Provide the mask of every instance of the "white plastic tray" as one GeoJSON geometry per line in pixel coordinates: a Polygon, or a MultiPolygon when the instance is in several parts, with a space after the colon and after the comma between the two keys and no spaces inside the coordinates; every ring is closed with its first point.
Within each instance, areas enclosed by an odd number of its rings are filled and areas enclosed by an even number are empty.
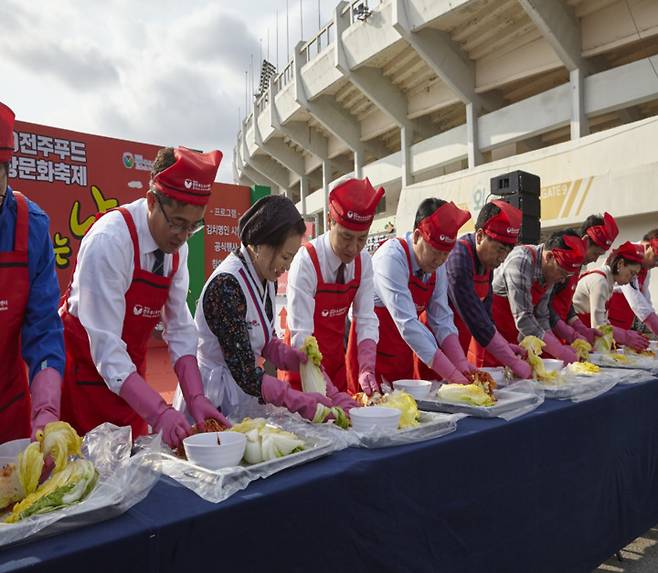
{"type": "Polygon", "coordinates": [[[498,402],[492,406],[488,407],[472,405],[440,399],[435,394],[423,400],[418,400],[417,403],[420,409],[439,412],[462,413],[477,417],[486,418],[490,418],[499,417],[504,414],[518,409],[523,406],[538,405],[541,403],[541,398],[535,394],[526,393],[502,389],[493,390],[498,402]]]}

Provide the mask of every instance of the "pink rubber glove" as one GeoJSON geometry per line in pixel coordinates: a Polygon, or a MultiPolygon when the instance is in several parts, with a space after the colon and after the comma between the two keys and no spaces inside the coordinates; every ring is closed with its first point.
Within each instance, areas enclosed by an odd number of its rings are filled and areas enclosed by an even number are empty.
{"type": "Polygon", "coordinates": [[[658,335],[658,317],[655,313],[651,313],[644,321],[644,322],[649,329],[656,335],[658,335]]]}
{"type": "Polygon", "coordinates": [[[476,367],[469,363],[459,342],[459,337],[455,334],[451,334],[445,338],[441,344],[441,348],[443,352],[456,368],[464,375],[477,371],[476,367]]]}
{"type": "Polygon", "coordinates": [[[575,329],[570,326],[565,322],[563,320],[559,319],[556,324],[552,328],[553,332],[561,339],[566,340],[567,344],[571,344],[575,340],[578,338],[585,339],[583,336],[578,333],[575,329]]]}
{"type": "Polygon", "coordinates": [[[509,346],[512,351],[516,355],[522,359],[524,360],[527,359],[527,354],[528,356],[527,350],[518,345],[509,343],[509,346]]]}
{"type": "Polygon", "coordinates": [[[543,340],[545,344],[544,350],[556,358],[562,360],[567,364],[578,361],[577,354],[573,349],[566,345],[561,344],[560,342],[552,332],[546,330],[543,340]]]}
{"type": "Polygon", "coordinates": [[[582,322],[580,318],[577,318],[570,323],[570,324],[584,339],[592,345],[593,345],[596,337],[602,336],[602,333],[598,330],[594,328],[589,328],[582,322]]]}
{"type": "Polygon", "coordinates": [[[261,390],[261,394],[264,401],[273,405],[286,407],[290,412],[297,412],[303,417],[310,420],[314,418],[316,412],[317,404],[320,403],[328,407],[332,407],[332,403],[331,399],[318,393],[312,392],[303,392],[292,389],[287,383],[268,375],[263,375],[261,390]]]}
{"type": "Polygon", "coordinates": [[[191,429],[182,413],[176,410],[165,402],[157,392],[151,388],[137,372],[133,372],[124,381],[119,394],[153,429],[157,433],[162,432],[164,441],[172,448],[177,448],[182,440],[190,434],[191,429]]]}
{"type": "Polygon", "coordinates": [[[178,379],[187,407],[199,428],[203,428],[206,420],[209,418],[216,420],[222,425],[227,428],[231,428],[231,423],[217,410],[203,393],[203,384],[201,381],[201,373],[195,356],[188,354],[185,356],[181,356],[174,365],[174,370],[178,379]]]}
{"type": "Polygon", "coordinates": [[[440,376],[444,380],[449,383],[469,384],[469,382],[459,369],[452,363],[440,349],[437,349],[430,365],[430,368],[440,376]]]}
{"type": "Polygon", "coordinates": [[[376,344],[374,340],[369,339],[365,339],[358,344],[357,351],[359,367],[359,374],[358,381],[361,388],[366,395],[370,396],[375,392],[381,392],[375,377],[376,351],[376,344]]]}
{"type": "Polygon", "coordinates": [[[484,348],[500,362],[504,365],[510,367],[517,378],[528,379],[532,377],[532,369],[527,363],[519,359],[513,351],[510,344],[506,341],[500,333],[496,332],[490,343],[484,348]]]}
{"type": "Polygon", "coordinates": [[[613,336],[618,345],[624,345],[630,347],[630,348],[639,352],[647,349],[649,344],[648,339],[636,332],[631,330],[627,330],[614,326],[613,327],[613,336]]]}
{"type": "Polygon", "coordinates": [[[294,372],[299,372],[300,364],[306,364],[308,357],[303,351],[295,349],[285,343],[275,336],[273,336],[266,346],[262,350],[261,355],[279,369],[294,372]]]}
{"type": "Polygon", "coordinates": [[[324,370],[323,373],[325,379],[327,391],[327,396],[331,399],[333,407],[340,407],[347,413],[352,407],[358,407],[358,405],[348,393],[339,391],[334,385],[324,370]]]}
{"type": "Polygon", "coordinates": [[[32,381],[31,388],[31,394],[32,412],[31,416],[32,424],[32,430],[31,439],[35,440],[36,432],[41,429],[48,423],[60,420],[60,402],[61,396],[62,378],[58,371],[50,367],[42,370],[35,375],[32,381]]]}

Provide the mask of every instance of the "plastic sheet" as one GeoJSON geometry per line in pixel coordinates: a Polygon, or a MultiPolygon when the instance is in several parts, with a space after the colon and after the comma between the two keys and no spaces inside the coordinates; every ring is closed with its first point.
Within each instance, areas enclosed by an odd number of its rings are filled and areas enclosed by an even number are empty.
{"type": "Polygon", "coordinates": [[[603,394],[611,389],[617,384],[618,380],[614,372],[607,369],[603,370],[598,374],[593,376],[583,375],[577,375],[570,373],[565,369],[562,370],[560,382],[554,383],[546,383],[534,381],[533,384],[543,389],[546,398],[550,399],[569,400],[575,403],[580,402],[594,398],[603,394]]]}
{"type": "MultiPolygon", "coordinates": [[[[437,411],[460,413],[476,417],[489,418],[498,417],[509,421],[524,415],[534,410],[544,402],[544,390],[528,380],[519,380],[510,383],[494,391],[498,401],[494,406],[487,407],[443,401],[437,398],[418,401],[419,408],[437,411]]],[[[434,397],[441,383],[433,383],[430,395],[434,397]]]]}
{"type": "MultiPolygon", "coordinates": [[[[84,437],[82,449],[83,456],[94,464],[100,475],[98,483],[88,497],[80,503],[45,514],[30,517],[13,524],[0,523],[0,546],[45,536],[53,535],[71,529],[86,526],[121,514],[145,498],[157,480],[159,475],[141,463],[141,458],[147,455],[151,449],[147,448],[135,456],[131,458],[131,427],[118,427],[107,423],[99,426],[90,432],[84,437]]],[[[159,449],[159,437],[156,437],[149,448],[159,449]]]]}
{"type": "Polygon", "coordinates": [[[639,369],[620,369],[604,368],[601,370],[608,371],[617,379],[617,384],[626,385],[638,384],[652,381],[656,381],[656,376],[650,371],[639,369]]]}
{"type": "Polygon", "coordinates": [[[620,369],[647,370],[654,374],[658,375],[658,359],[630,354],[625,354],[629,361],[628,363],[624,363],[618,362],[609,356],[603,353],[590,353],[590,361],[595,364],[602,367],[620,369]]]}
{"type": "Polygon", "coordinates": [[[269,423],[295,433],[305,444],[303,451],[272,460],[250,465],[243,464],[239,466],[229,467],[216,470],[210,470],[177,457],[165,444],[156,449],[152,447],[153,437],[140,438],[137,446],[140,451],[145,450],[145,454],[140,458],[141,462],[150,468],[166,475],[194,492],[202,498],[212,503],[222,502],[237,492],[245,488],[253,481],[266,478],[278,472],[310,461],[329,454],[336,449],[331,440],[304,427],[299,427],[295,424],[287,424],[288,416],[282,412],[280,408],[255,406],[249,410],[250,417],[266,417],[269,423]]]}
{"type": "Polygon", "coordinates": [[[405,445],[428,440],[454,432],[459,419],[463,418],[464,414],[446,414],[430,412],[420,412],[419,426],[400,430],[386,431],[378,429],[368,433],[358,432],[351,429],[341,429],[332,423],[312,424],[297,415],[289,415],[287,420],[283,424],[285,428],[296,432],[295,428],[300,430],[304,428],[316,435],[329,438],[332,442],[336,451],[348,447],[378,448],[405,445]]]}

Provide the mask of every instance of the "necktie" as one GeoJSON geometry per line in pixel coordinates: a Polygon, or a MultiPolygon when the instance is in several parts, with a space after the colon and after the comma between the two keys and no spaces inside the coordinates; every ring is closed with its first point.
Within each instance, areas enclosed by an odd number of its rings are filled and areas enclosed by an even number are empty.
{"type": "Polygon", "coordinates": [[[345,284],[345,263],[341,263],[338,268],[337,273],[336,280],[336,284],[345,284]]]}
{"type": "Polygon", "coordinates": [[[425,274],[423,270],[422,269],[418,269],[415,273],[415,276],[419,279],[424,282],[425,276],[425,274]]]}
{"type": "Polygon", "coordinates": [[[164,253],[161,249],[156,249],[153,253],[155,257],[155,260],[152,268],[152,272],[157,275],[163,276],[164,260],[164,253]]]}

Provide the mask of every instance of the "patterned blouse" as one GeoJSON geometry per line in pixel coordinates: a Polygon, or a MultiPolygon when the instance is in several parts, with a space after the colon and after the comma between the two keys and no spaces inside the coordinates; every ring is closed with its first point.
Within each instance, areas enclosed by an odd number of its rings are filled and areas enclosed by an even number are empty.
{"type": "MultiPolygon", "coordinates": [[[[211,282],[206,289],[203,299],[203,310],[208,327],[217,338],[223,352],[225,360],[233,378],[243,391],[248,394],[260,398],[263,372],[262,368],[256,366],[254,353],[251,347],[246,320],[247,303],[244,294],[237,279],[229,273],[220,273],[211,282]]],[[[267,297],[265,308],[269,319],[273,321],[273,306],[271,298],[267,297]]],[[[235,250],[234,254],[246,265],[244,257],[241,252],[235,250]]]]}

